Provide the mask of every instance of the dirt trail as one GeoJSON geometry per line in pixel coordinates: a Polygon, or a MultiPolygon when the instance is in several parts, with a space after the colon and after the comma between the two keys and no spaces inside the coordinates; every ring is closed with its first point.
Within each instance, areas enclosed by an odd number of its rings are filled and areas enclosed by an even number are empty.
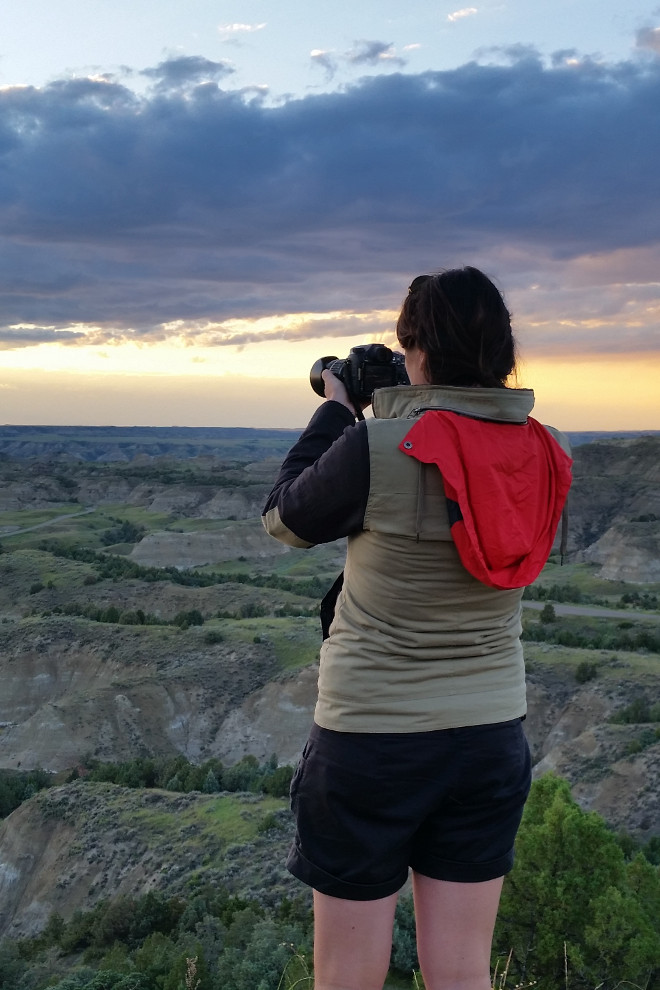
{"type": "Polygon", "coordinates": [[[96,507],[92,507],[72,513],[58,516],[35,525],[18,529],[12,529],[11,531],[2,534],[3,538],[8,538],[12,536],[21,534],[47,527],[61,521],[93,513],[96,511],[96,507]]]}
{"type": "MultiPolygon", "coordinates": [[[[593,617],[645,620],[660,622],[660,613],[643,612],[635,610],[618,610],[601,607],[578,606],[551,602],[557,615],[569,615],[593,617]]],[[[523,607],[539,611],[543,608],[546,602],[522,601],[523,607]]]]}

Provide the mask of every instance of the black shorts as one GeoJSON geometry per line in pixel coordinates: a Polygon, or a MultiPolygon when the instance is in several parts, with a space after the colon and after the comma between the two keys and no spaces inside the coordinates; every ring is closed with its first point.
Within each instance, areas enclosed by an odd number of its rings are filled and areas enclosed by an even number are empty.
{"type": "Polygon", "coordinates": [[[297,834],[286,864],[290,873],[322,893],[353,900],[373,900],[393,894],[406,882],[409,868],[434,879],[462,882],[480,882],[503,876],[513,866],[513,844],[531,782],[531,757],[520,719],[508,722],[419,733],[346,733],[327,730],[314,725],[291,784],[291,806],[296,818],[297,834]]]}

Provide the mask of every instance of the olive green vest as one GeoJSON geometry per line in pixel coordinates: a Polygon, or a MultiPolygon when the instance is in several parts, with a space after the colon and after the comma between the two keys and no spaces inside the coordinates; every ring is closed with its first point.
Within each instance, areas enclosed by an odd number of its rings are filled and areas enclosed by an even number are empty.
{"type": "Polygon", "coordinates": [[[345,574],[330,635],[321,648],[318,701],[314,721],[328,729],[353,732],[416,732],[510,720],[526,713],[524,666],[519,636],[522,589],[496,590],[477,581],[463,568],[451,538],[441,477],[435,465],[423,465],[399,451],[398,446],[419,415],[428,408],[445,409],[497,422],[524,422],[533,405],[533,392],[526,390],[458,388],[439,386],[385,388],[374,393],[374,418],[367,421],[371,481],[363,532],[349,538],[345,574]]]}

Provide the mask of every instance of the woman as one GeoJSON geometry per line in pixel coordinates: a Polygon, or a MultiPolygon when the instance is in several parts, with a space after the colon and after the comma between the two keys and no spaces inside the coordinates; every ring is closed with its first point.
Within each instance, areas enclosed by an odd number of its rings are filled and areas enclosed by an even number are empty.
{"type": "Polygon", "coordinates": [[[516,363],[509,313],[496,286],[478,269],[464,268],[414,279],[396,325],[411,385],[376,390],[372,403],[375,418],[355,423],[355,410],[341,381],[324,371],[326,400],[285,460],[263,515],[270,535],[299,548],[348,536],[346,569],[329,635],[321,650],[318,700],[313,727],[291,787],[298,832],[287,865],[291,872],[314,888],[316,989],[380,990],[388,971],[396,896],[411,868],[420,964],[427,990],[488,990],[491,942],[503,877],[512,867],[514,839],[530,784],[530,756],[521,725],[525,712],[524,666],[519,636],[522,588],[536,577],[548,556],[571,479],[566,439],[529,418],[534,393],[505,387],[516,363]]]}

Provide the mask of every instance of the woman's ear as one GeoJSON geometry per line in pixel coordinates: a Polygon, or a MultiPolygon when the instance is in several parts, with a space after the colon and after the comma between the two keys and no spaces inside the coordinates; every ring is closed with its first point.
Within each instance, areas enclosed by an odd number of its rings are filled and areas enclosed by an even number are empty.
{"type": "Polygon", "coordinates": [[[426,354],[417,347],[407,349],[404,353],[406,369],[411,385],[420,385],[431,384],[428,375],[426,360],[426,354]]]}

